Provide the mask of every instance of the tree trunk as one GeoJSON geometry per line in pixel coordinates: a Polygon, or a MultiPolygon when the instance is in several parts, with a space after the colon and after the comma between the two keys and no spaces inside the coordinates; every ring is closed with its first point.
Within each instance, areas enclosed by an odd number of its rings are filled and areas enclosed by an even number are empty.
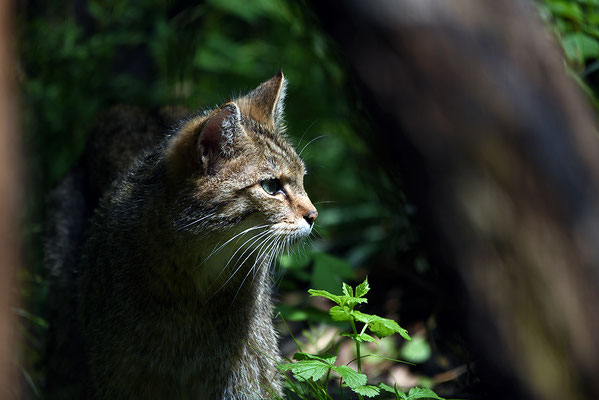
{"type": "Polygon", "coordinates": [[[476,0],[339,0],[312,2],[324,26],[340,45],[362,90],[365,104],[373,122],[372,144],[391,172],[398,171],[427,231],[426,242],[432,261],[460,280],[466,289],[461,322],[468,331],[484,381],[494,380],[502,392],[490,393],[492,398],[559,399],[599,399],[599,268],[599,146],[594,115],[573,80],[568,77],[557,45],[543,27],[532,4],[517,0],[486,1],[476,0]]]}
{"type": "Polygon", "coordinates": [[[13,34],[13,6],[12,1],[5,0],[0,2],[0,399],[13,399],[18,391],[18,386],[14,369],[16,343],[14,325],[14,314],[12,310],[14,306],[16,290],[14,281],[16,268],[19,263],[19,195],[18,174],[17,115],[14,54],[12,46],[15,38],[13,34]]]}

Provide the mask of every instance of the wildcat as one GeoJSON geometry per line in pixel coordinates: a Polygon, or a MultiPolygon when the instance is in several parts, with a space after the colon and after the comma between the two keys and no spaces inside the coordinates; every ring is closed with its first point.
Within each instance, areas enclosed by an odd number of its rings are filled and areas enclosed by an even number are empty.
{"type": "MultiPolygon", "coordinates": [[[[110,135],[96,135],[86,165],[111,170],[106,176],[95,178],[81,166],[51,197],[59,210],[53,214],[46,256],[55,278],[56,297],[64,299],[54,314],[66,327],[56,326],[49,366],[71,371],[55,375],[66,394],[55,398],[138,399],[245,399],[270,398],[282,395],[282,386],[276,367],[279,357],[276,334],[272,322],[273,313],[269,267],[278,253],[309,235],[318,213],[303,189],[304,165],[284,134],[283,111],[286,82],[281,72],[246,95],[177,122],[169,135],[159,140],[151,123],[108,122],[110,135]],[[66,221],[69,213],[87,221],[87,226],[66,221]],[[85,382],[65,391],[71,379],[85,382]],[[73,192],[85,180],[88,191],[73,192]],[[93,193],[100,198],[96,206],[93,193]]],[[[115,112],[126,122],[131,110],[115,112]]],[[[56,394],[61,392],[60,384],[54,384],[56,394]]]]}

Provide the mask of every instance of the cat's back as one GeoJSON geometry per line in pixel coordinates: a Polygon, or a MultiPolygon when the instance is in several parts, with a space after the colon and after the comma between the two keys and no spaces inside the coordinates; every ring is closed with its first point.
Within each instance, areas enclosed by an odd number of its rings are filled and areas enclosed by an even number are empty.
{"type": "Polygon", "coordinates": [[[135,159],[159,143],[172,124],[186,115],[187,110],[181,107],[167,107],[154,112],[147,112],[137,107],[120,105],[112,107],[100,115],[88,139],[86,150],[74,168],[48,196],[44,252],[46,270],[49,276],[51,306],[48,317],[50,328],[46,354],[48,398],[72,398],[78,390],[69,391],[68,387],[81,384],[85,379],[86,372],[77,324],[76,305],[76,291],[82,249],[86,240],[92,216],[101,198],[119,175],[128,169],[135,159]]]}

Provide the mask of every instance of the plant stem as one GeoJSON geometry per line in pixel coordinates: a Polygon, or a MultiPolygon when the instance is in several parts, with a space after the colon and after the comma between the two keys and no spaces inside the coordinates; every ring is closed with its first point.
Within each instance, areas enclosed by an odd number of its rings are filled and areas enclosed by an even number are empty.
{"type": "MultiPolygon", "coordinates": [[[[358,373],[361,373],[361,356],[360,351],[361,351],[360,347],[360,343],[358,340],[354,340],[356,345],[357,365],[358,369],[358,373]]],[[[352,318],[351,323],[353,331],[354,334],[357,335],[357,331],[354,320],[352,318]]],[[[363,400],[363,396],[360,394],[358,394],[359,400],[363,400]]]]}
{"type": "Polygon", "coordinates": [[[296,339],[293,334],[289,328],[285,319],[281,313],[279,313],[279,314],[291,337],[299,351],[299,352],[303,352],[299,343],[296,339]]]}
{"type": "MultiPolygon", "coordinates": [[[[359,341],[355,340],[356,347],[357,363],[358,373],[361,373],[361,366],[360,345],[359,341]]],[[[357,330],[356,328],[355,323],[352,319],[351,322],[351,323],[354,334],[358,335],[357,334],[357,330]]]]}

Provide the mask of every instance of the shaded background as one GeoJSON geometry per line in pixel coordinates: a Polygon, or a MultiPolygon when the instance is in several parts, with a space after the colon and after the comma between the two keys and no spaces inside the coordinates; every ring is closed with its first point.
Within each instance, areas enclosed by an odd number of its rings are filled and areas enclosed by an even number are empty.
{"type": "MultiPolygon", "coordinates": [[[[193,109],[211,107],[252,88],[282,68],[289,81],[286,119],[289,133],[309,168],[305,186],[320,213],[313,242],[281,260],[281,269],[287,271],[278,277],[280,309],[295,331],[307,330],[316,351],[328,349],[328,330],[317,325],[325,316],[321,304],[306,302],[305,290],[310,287],[338,292],[341,281],[361,280],[368,274],[372,289],[368,311],[396,319],[416,338],[409,346],[398,340],[385,340],[378,350],[388,356],[416,362],[413,368],[384,362],[370,366],[369,376],[400,385],[433,384],[441,396],[483,399],[488,387],[480,382],[464,338],[463,327],[451,319],[460,312],[459,283],[429,262],[419,238],[418,209],[405,198],[399,175],[382,167],[369,149],[372,145],[384,147],[369,130],[368,117],[339,51],[322,31],[306,3],[278,0],[235,0],[140,2],[134,7],[124,0],[110,2],[74,0],[60,4],[35,0],[18,2],[17,21],[19,40],[23,141],[26,154],[26,183],[23,241],[28,268],[20,271],[23,304],[17,311],[22,338],[20,365],[24,397],[43,397],[43,347],[48,323],[45,319],[47,276],[42,264],[42,241],[45,197],[74,164],[84,148],[86,137],[100,112],[116,102],[154,108],[167,104],[183,104],[193,109]]],[[[595,103],[596,73],[599,68],[599,10],[594,1],[549,1],[538,3],[541,13],[561,40],[570,71],[595,103]]],[[[293,347],[285,337],[282,342],[283,352],[293,353],[293,347]]]]}

